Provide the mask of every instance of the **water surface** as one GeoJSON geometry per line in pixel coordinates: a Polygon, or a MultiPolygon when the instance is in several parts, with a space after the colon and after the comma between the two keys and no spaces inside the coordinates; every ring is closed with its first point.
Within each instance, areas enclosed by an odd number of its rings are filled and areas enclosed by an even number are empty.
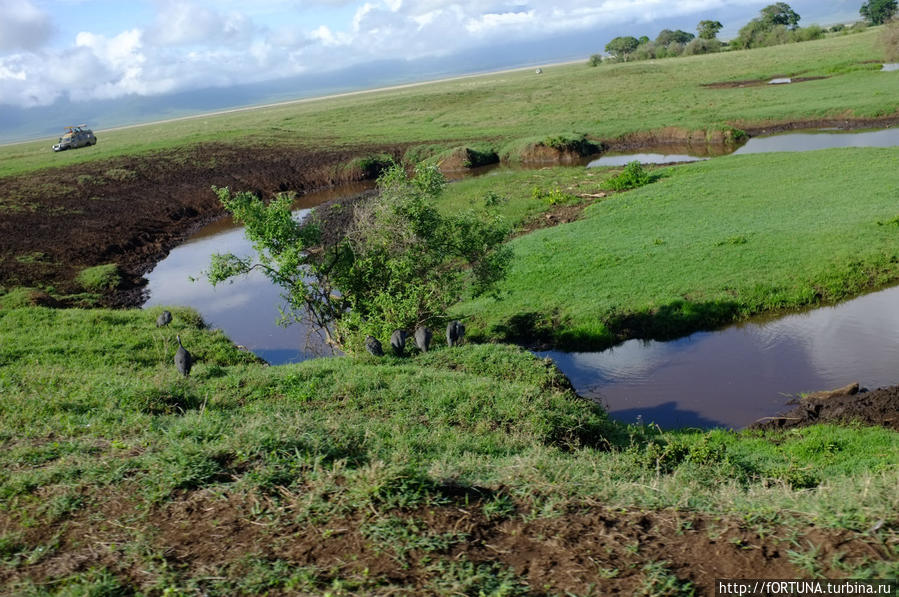
{"type": "Polygon", "coordinates": [[[590,353],[543,352],[538,354],[551,357],[571,380],[579,394],[600,400],[617,420],[658,424],[663,427],[743,427],[758,419],[782,411],[790,398],[804,392],[837,388],[856,381],[870,388],[899,384],[899,286],[842,303],[768,321],[749,322],[712,332],[700,332],[669,342],[631,340],[606,351],[590,353]]]}
{"type": "MultiPolygon", "coordinates": [[[[846,147],[890,147],[899,145],[899,127],[868,131],[849,131],[834,129],[790,132],[767,136],[752,137],[746,143],[727,153],[723,148],[718,148],[717,156],[728,153],[739,154],[751,154],[775,152],[791,152],[846,147]]],[[[716,155],[715,150],[703,145],[663,145],[626,152],[609,152],[590,162],[587,167],[610,166],[621,166],[636,160],[646,164],[656,164],[699,161],[716,155]]]]}
{"type": "MultiPolygon", "coordinates": [[[[233,342],[246,347],[255,354],[273,364],[293,363],[331,353],[330,348],[304,325],[296,324],[286,327],[278,326],[279,309],[287,304],[281,297],[281,290],[258,271],[212,287],[203,273],[209,266],[212,253],[230,253],[242,257],[255,255],[250,242],[245,238],[243,226],[236,224],[229,215],[203,228],[174,250],[147,275],[149,300],[144,305],[186,305],[196,309],[210,327],[222,329],[233,342]]],[[[335,198],[353,195],[372,187],[370,183],[356,183],[304,195],[296,201],[294,216],[303,219],[315,206],[335,198]]]]}

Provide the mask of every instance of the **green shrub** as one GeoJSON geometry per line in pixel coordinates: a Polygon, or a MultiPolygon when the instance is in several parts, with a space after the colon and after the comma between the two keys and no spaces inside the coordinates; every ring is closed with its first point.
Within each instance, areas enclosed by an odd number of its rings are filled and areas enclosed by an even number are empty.
{"type": "Polygon", "coordinates": [[[387,154],[375,154],[356,159],[353,164],[361,170],[362,174],[365,179],[377,179],[381,173],[391,167],[394,163],[393,158],[387,154]]]}
{"type": "Polygon", "coordinates": [[[590,56],[588,61],[588,65],[592,67],[599,66],[603,61],[601,54],[594,54],[590,56]]]}
{"type": "Polygon", "coordinates": [[[121,282],[121,277],[117,264],[111,263],[87,268],[81,271],[76,278],[77,283],[86,290],[96,292],[101,292],[117,288],[121,282]]]}
{"type": "Polygon", "coordinates": [[[625,169],[618,175],[607,180],[605,184],[609,188],[616,191],[628,190],[640,187],[652,182],[652,177],[646,170],[639,161],[632,161],[626,165],[625,169]]]}

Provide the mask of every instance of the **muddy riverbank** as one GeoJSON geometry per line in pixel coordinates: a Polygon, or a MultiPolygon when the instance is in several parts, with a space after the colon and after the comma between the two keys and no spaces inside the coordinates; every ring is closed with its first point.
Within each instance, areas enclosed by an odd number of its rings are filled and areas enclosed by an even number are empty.
{"type": "Polygon", "coordinates": [[[346,167],[358,156],[378,152],[400,157],[403,148],[372,147],[354,151],[320,151],[267,147],[241,147],[230,145],[200,145],[165,153],[126,157],[0,179],[0,283],[7,288],[21,286],[52,290],[58,296],[81,291],[74,278],[85,267],[109,263],[118,263],[124,282],[102,300],[104,305],[130,307],[142,305],[142,276],[198,228],[224,215],[211,187],[215,185],[256,192],[264,196],[277,191],[305,192],[367,177],[360,168],[346,167]]]}

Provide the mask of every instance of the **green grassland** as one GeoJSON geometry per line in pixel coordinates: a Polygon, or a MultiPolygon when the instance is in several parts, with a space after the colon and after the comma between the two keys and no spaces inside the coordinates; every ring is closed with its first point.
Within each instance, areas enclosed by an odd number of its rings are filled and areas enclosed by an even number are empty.
{"type": "MultiPolygon", "coordinates": [[[[521,341],[544,340],[568,348],[598,348],[610,345],[624,328],[651,337],[671,337],[764,311],[776,311],[844,299],[899,279],[899,238],[896,172],[899,156],[897,148],[853,148],[786,154],[739,155],[657,170],[658,180],[634,191],[612,194],[588,207],[580,221],[536,231],[511,241],[515,253],[510,274],[500,287],[501,300],[486,298],[460,305],[457,313],[475,323],[480,334],[494,338],[521,341]]],[[[541,209],[540,201],[534,199],[533,187],[576,194],[593,193],[607,185],[601,172],[554,169],[465,181],[449,186],[447,202],[453,210],[488,188],[508,198],[502,209],[516,222],[541,209]]]]}
{"type": "Polygon", "coordinates": [[[669,127],[691,130],[719,130],[723,128],[833,117],[871,118],[897,114],[896,73],[879,73],[882,50],[878,44],[879,27],[865,33],[753,50],[681,58],[589,67],[584,63],[548,67],[538,76],[531,69],[476,76],[423,85],[176,121],[102,133],[96,147],[53,154],[45,141],[0,147],[0,176],[148,151],[167,150],[192,143],[209,142],[295,146],[316,149],[415,144],[442,144],[446,147],[487,139],[501,149],[505,144],[573,132],[587,134],[599,140],[669,127]],[[706,83],[770,78],[777,75],[830,77],[794,85],[735,88],[707,88],[706,83]]]}
{"type": "MultiPolygon", "coordinates": [[[[403,540],[403,558],[427,558],[434,583],[450,573],[434,563],[452,564],[451,547],[466,536],[434,536],[424,523],[398,529],[393,523],[423,510],[453,506],[462,494],[467,508],[481,508],[485,516],[517,521],[560,517],[600,504],[606,508],[676,509],[742,521],[753,537],[777,536],[811,575],[833,565],[795,535],[808,525],[863,536],[890,555],[843,563],[840,573],[887,578],[897,574],[896,513],[899,509],[899,434],[879,428],[817,427],[783,433],[666,431],[614,423],[597,405],[575,396],[554,366],[508,345],[466,345],[406,358],[325,358],[291,366],[267,367],[232,346],[220,332],[205,330],[195,312],[175,308],[171,327],[155,328],[158,311],[57,310],[34,307],[0,311],[0,395],[0,577],[17,594],[120,594],[98,588],[129,586],[146,594],[250,594],[245,573],[224,555],[201,575],[169,559],[158,528],[167,505],[202,498],[211,510],[238,499],[257,505],[240,515],[273,534],[296,533],[296,525],[363,533],[369,547],[403,540]],[[181,378],[171,364],[178,332],[198,361],[189,379],[181,378]],[[94,554],[78,572],[66,567],[66,554],[83,558],[88,549],[94,554]]],[[[340,571],[304,569],[305,579],[296,579],[294,567],[272,572],[272,590],[294,582],[316,594],[340,583],[340,571]]],[[[371,575],[355,588],[365,593],[390,584],[389,577],[371,575]]],[[[329,532],[316,539],[327,544],[329,532]]]]}

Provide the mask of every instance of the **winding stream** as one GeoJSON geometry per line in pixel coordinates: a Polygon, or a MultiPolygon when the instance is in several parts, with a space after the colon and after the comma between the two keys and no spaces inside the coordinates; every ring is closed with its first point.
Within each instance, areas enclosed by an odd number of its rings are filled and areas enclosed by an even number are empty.
{"type": "MultiPolygon", "coordinates": [[[[789,398],[797,393],[839,387],[856,380],[871,388],[899,383],[899,286],[837,305],[766,321],[752,321],[713,332],[701,332],[669,342],[631,340],[606,351],[594,353],[539,352],[553,359],[581,394],[602,401],[616,419],[652,423],[665,427],[740,427],[783,410],[789,398]]],[[[272,364],[286,364],[331,354],[324,343],[299,324],[286,328],[276,325],[281,291],[258,273],[212,288],[203,275],[213,253],[252,254],[252,249],[241,228],[226,217],[204,228],[174,250],[148,274],[148,305],[188,305],[200,312],[206,322],[272,364]]],[[[865,146],[899,146],[899,128],[866,132],[815,131],[753,138],[734,154],[865,146]]],[[[668,145],[657,153],[643,148],[640,153],[605,155],[588,166],[620,165],[635,160],[662,163],[710,158],[709,148],[678,147],[675,154],[668,145]]],[[[295,216],[302,217],[317,205],[334,198],[359,193],[372,185],[356,184],[305,195],[297,202],[295,216]]]]}

